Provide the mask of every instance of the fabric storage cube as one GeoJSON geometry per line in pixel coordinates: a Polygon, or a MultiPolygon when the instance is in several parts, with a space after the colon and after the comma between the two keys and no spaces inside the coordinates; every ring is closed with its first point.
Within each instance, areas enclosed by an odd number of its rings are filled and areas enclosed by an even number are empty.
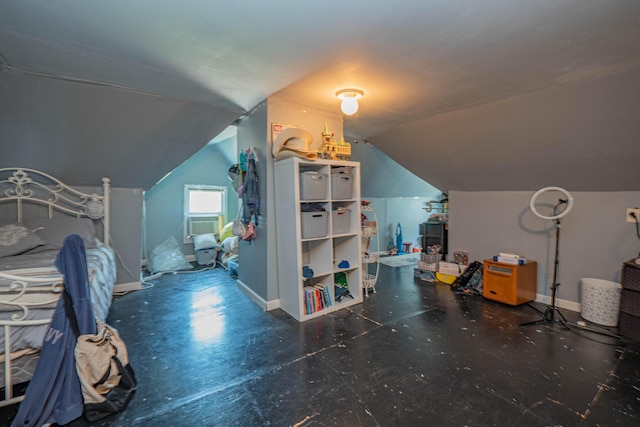
{"type": "Polygon", "coordinates": [[[620,335],[633,339],[640,340],[640,291],[637,291],[623,287],[621,296],[619,318],[619,331],[620,335]]]}
{"type": "Polygon", "coordinates": [[[606,280],[590,278],[581,278],[581,317],[588,321],[605,326],[616,326],[618,322],[619,311],[620,307],[621,284],[606,280]]]}
{"type": "Polygon", "coordinates": [[[325,237],[328,232],[328,212],[324,211],[325,212],[301,212],[301,234],[303,239],[325,237]]]}
{"type": "Polygon", "coordinates": [[[333,234],[340,234],[349,232],[349,228],[351,209],[337,209],[332,211],[332,230],[333,234]]]}
{"type": "Polygon", "coordinates": [[[619,325],[619,329],[620,335],[636,340],[640,340],[640,317],[629,314],[624,312],[620,312],[619,325]]]}
{"type": "Polygon", "coordinates": [[[352,198],[353,190],[353,177],[351,174],[351,168],[345,167],[332,169],[332,176],[331,174],[332,186],[331,188],[332,192],[332,199],[348,199],[352,198]]]}
{"type": "Polygon", "coordinates": [[[326,175],[313,171],[300,172],[300,196],[301,200],[319,200],[326,199],[327,181],[326,175]]]}
{"type": "Polygon", "coordinates": [[[625,263],[623,268],[622,277],[623,288],[636,291],[640,291],[640,266],[634,262],[630,261],[625,263]]]}
{"type": "Polygon", "coordinates": [[[640,291],[636,291],[628,289],[623,288],[622,290],[620,306],[620,312],[622,312],[638,316],[640,316],[640,291]]]}

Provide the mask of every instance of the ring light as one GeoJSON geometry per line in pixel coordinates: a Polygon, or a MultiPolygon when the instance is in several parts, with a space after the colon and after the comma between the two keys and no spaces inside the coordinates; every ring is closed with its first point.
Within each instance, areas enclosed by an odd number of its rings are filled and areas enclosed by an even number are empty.
{"type": "Polygon", "coordinates": [[[562,218],[570,212],[574,204],[574,200],[570,193],[566,190],[560,187],[545,187],[535,192],[531,197],[529,204],[531,211],[537,216],[543,219],[554,220],[562,218]],[[543,194],[551,191],[556,191],[561,192],[564,196],[566,200],[567,206],[563,211],[555,215],[550,216],[546,216],[539,213],[535,207],[538,197],[543,194]]]}
{"type": "Polygon", "coordinates": [[[568,191],[560,187],[545,187],[535,192],[530,199],[529,206],[532,212],[537,216],[543,219],[550,220],[554,220],[555,226],[555,250],[553,280],[551,301],[544,313],[538,310],[542,315],[541,319],[535,321],[522,323],[521,326],[534,325],[551,321],[555,321],[555,313],[557,312],[561,318],[557,320],[562,322],[564,326],[568,328],[566,319],[562,313],[558,310],[556,303],[556,295],[557,289],[560,285],[557,281],[559,264],[558,260],[559,248],[560,224],[560,219],[566,215],[571,211],[574,202],[573,198],[568,191]],[[553,210],[554,215],[549,216],[543,215],[536,210],[536,202],[538,197],[544,193],[553,191],[563,193],[564,199],[559,199],[553,210]],[[562,212],[555,214],[557,207],[561,204],[568,204],[562,212]]]}
{"type": "MultiPolygon", "coordinates": [[[[567,329],[570,329],[567,320],[558,308],[556,303],[557,289],[560,285],[558,282],[558,274],[559,262],[558,257],[559,253],[560,219],[569,213],[573,209],[574,200],[570,193],[566,190],[560,187],[545,187],[535,192],[531,197],[529,205],[532,212],[540,218],[554,220],[555,226],[555,251],[553,276],[551,302],[543,312],[530,306],[542,315],[541,319],[519,324],[521,326],[536,325],[548,322],[560,321],[567,329]],[[566,208],[560,213],[550,216],[543,215],[538,212],[535,205],[538,198],[541,194],[552,191],[561,192],[565,198],[558,200],[558,204],[554,205],[553,212],[555,213],[557,207],[561,204],[567,204],[566,208]],[[560,316],[557,320],[555,316],[556,312],[560,316]]],[[[584,328],[589,331],[603,334],[608,336],[617,337],[617,335],[613,335],[587,328],[584,328]]]]}

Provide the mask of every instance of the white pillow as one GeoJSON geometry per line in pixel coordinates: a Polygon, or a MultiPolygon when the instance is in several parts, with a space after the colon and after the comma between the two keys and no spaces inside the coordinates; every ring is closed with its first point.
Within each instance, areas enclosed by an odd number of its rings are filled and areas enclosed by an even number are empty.
{"type": "Polygon", "coordinates": [[[218,244],[213,233],[207,233],[193,236],[192,238],[194,246],[194,250],[198,250],[214,248],[218,247],[218,244]]]}
{"type": "Polygon", "coordinates": [[[223,241],[221,246],[224,253],[237,253],[238,251],[239,236],[232,236],[234,237],[229,237],[227,238],[223,241]]]}
{"type": "Polygon", "coordinates": [[[30,229],[22,225],[23,224],[0,224],[0,257],[16,255],[45,244],[43,240],[30,229]]]}

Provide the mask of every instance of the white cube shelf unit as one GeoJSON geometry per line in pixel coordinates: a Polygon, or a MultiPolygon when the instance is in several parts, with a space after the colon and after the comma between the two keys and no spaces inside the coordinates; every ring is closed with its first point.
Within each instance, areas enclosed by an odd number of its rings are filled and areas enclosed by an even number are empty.
{"type": "Polygon", "coordinates": [[[363,302],[361,255],[360,218],[360,166],[358,162],[326,160],[307,161],[299,158],[290,158],[275,162],[275,188],[277,253],[280,307],[298,321],[304,321],[363,302]],[[341,301],[336,301],[336,274],[345,278],[350,296],[342,296],[341,301]],[[310,288],[326,289],[327,297],[319,296],[319,301],[310,301],[310,288]],[[324,209],[325,215],[307,212],[309,207],[324,209]],[[304,199],[301,195],[309,195],[312,199],[304,199]]]}

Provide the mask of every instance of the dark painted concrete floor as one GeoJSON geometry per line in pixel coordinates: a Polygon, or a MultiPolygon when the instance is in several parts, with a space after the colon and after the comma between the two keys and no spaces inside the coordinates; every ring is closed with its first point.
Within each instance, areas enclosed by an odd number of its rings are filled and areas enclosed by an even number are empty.
{"type": "MultiPolygon", "coordinates": [[[[518,326],[523,322],[539,319],[540,315],[529,306],[512,307],[486,300],[480,296],[455,294],[448,285],[427,283],[413,277],[413,267],[394,268],[382,266],[376,294],[371,294],[361,305],[300,324],[281,311],[264,312],[238,289],[234,282],[222,268],[191,274],[166,275],[155,281],[153,288],[119,297],[112,306],[108,322],[117,327],[128,345],[131,361],[139,381],[139,389],[126,410],[93,425],[116,426],[338,426],[585,426],[640,425],[640,343],[627,343],[602,335],[564,328],[561,323],[549,322],[533,326],[518,326]]],[[[17,406],[0,410],[0,425],[8,424],[17,410],[17,406]]],[[[571,323],[580,319],[577,313],[561,310],[571,323]]],[[[92,425],[80,418],[69,425],[76,426],[92,425]]]]}

